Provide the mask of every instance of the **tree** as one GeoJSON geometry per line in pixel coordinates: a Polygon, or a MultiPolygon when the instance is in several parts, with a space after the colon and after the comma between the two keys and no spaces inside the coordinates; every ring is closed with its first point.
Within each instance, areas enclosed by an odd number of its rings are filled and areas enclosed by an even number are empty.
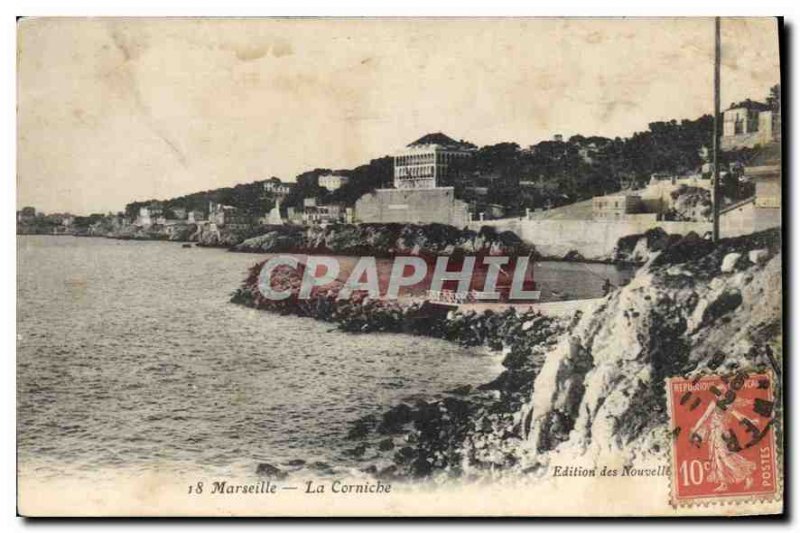
{"type": "Polygon", "coordinates": [[[768,105],[773,113],[777,114],[781,114],[781,89],[780,84],[776,84],[770,88],[770,93],[766,100],[768,105]]]}

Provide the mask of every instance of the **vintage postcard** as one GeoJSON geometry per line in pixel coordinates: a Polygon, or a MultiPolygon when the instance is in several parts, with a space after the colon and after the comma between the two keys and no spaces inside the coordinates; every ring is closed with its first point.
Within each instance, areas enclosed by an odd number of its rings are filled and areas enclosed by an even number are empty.
{"type": "Polygon", "coordinates": [[[784,513],[784,416],[781,43],[783,24],[780,18],[33,18],[18,20],[17,289],[17,510],[21,516],[401,517],[680,516],[774,515],[784,513]]]}

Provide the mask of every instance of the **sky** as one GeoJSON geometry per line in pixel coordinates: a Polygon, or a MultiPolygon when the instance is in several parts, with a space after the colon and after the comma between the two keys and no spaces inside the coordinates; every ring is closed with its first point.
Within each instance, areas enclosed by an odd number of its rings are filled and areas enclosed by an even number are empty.
{"type": "MultiPolygon", "coordinates": [[[[48,212],[90,213],[122,210],[130,201],[169,197],[277,176],[290,182],[301,172],[316,168],[351,168],[396,151],[426,133],[439,131],[481,145],[507,141],[526,146],[559,134],[627,136],[654,121],[697,117],[713,111],[713,20],[708,18],[638,19],[33,19],[18,23],[18,123],[17,204],[48,212]]],[[[779,78],[777,23],[774,19],[727,19],[722,19],[722,107],[748,97],[763,100],[779,78]]]]}

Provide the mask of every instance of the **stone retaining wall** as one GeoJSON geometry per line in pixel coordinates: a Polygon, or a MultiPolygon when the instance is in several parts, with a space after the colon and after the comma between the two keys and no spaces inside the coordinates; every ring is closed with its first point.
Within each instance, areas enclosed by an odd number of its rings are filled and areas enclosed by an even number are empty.
{"type": "Polygon", "coordinates": [[[687,235],[690,231],[702,236],[713,229],[710,222],[655,221],[649,218],[633,217],[628,220],[611,221],[591,220],[528,220],[520,218],[469,223],[470,229],[478,229],[482,226],[493,226],[499,231],[512,231],[525,241],[534,245],[542,255],[554,257],[561,257],[574,250],[587,259],[610,259],[619,239],[626,236],[645,233],[647,230],[659,227],[669,234],[687,235]]]}

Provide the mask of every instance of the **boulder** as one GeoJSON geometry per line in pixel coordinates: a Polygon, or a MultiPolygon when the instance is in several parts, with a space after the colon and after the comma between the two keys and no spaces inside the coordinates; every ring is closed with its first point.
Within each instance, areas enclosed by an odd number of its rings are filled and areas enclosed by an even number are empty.
{"type": "Polygon", "coordinates": [[[418,457],[411,465],[411,471],[413,476],[419,478],[430,476],[433,469],[432,465],[429,461],[422,457],[418,457]]]}
{"type": "Polygon", "coordinates": [[[472,390],[472,386],[468,384],[460,386],[447,391],[447,393],[462,396],[469,394],[472,390]]]}
{"type": "Polygon", "coordinates": [[[275,466],[268,463],[259,463],[256,470],[257,475],[263,476],[275,479],[283,479],[287,477],[287,474],[275,466]]]}
{"type": "Polygon", "coordinates": [[[714,246],[713,242],[700,236],[694,232],[690,232],[680,238],[675,240],[670,239],[670,244],[661,254],[652,260],[651,267],[655,267],[663,265],[671,265],[694,261],[708,254],[713,250],[714,246]]]}
{"type": "Polygon", "coordinates": [[[384,434],[397,432],[401,429],[403,425],[412,421],[413,411],[409,405],[405,404],[399,404],[384,413],[381,423],[378,427],[378,431],[384,434]]]}
{"type": "Polygon", "coordinates": [[[319,461],[310,464],[309,467],[314,470],[322,472],[327,472],[332,470],[331,466],[327,463],[319,461]]]}
{"type": "Polygon", "coordinates": [[[351,449],[345,450],[344,454],[350,457],[359,458],[363,456],[367,449],[367,445],[361,444],[351,449]]]}
{"type": "Polygon", "coordinates": [[[647,251],[659,251],[665,249],[670,243],[670,236],[661,226],[647,230],[643,235],[646,243],[647,251]]]}
{"type": "Polygon", "coordinates": [[[359,440],[365,438],[371,429],[375,426],[376,422],[375,417],[368,415],[355,421],[347,434],[346,439],[351,440],[359,440]]]}
{"type": "Polygon", "coordinates": [[[748,258],[752,264],[764,264],[769,259],[770,255],[768,249],[758,249],[749,251],[748,258]]]}
{"type": "Polygon", "coordinates": [[[730,273],[734,271],[737,263],[743,254],[738,253],[734,252],[733,253],[729,253],[723,258],[720,269],[724,273],[730,273]]]}
{"type": "Polygon", "coordinates": [[[379,442],[377,447],[381,451],[388,451],[393,449],[394,447],[394,443],[392,439],[390,437],[379,442]]]}
{"type": "Polygon", "coordinates": [[[730,289],[723,292],[714,300],[708,304],[703,313],[702,324],[705,325],[712,323],[721,317],[737,309],[741,304],[743,300],[740,290],[734,289],[730,289]]]}
{"type": "Polygon", "coordinates": [[[415,458],[417,454],[414,448],[407,446],[399,449],[395,454],[394,459],[396,463],[401,464],[406,464],[410,462],[415,458]]]}
{"type": "Polygon", "coordinates": [[[386,467],[379,470],[376,476],[379,479],[395,479],[397,476],[397,467],[394,465],[390,465],[386,467]]]}

